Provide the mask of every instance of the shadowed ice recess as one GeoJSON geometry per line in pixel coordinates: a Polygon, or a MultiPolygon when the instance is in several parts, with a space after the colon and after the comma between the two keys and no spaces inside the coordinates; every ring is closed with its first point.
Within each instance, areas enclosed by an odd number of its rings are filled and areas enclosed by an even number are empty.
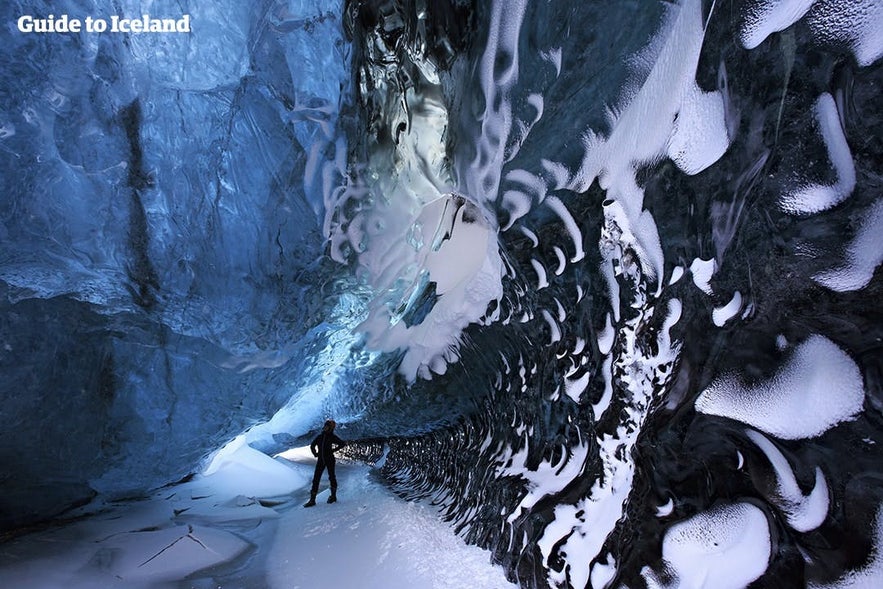
{"type": "Polygon", "coordinates": [[[468,0],[34,1],[0,5],[3,62],[0,98],[0,576],[3,586],[284,587],[304,585],[331,567],[334,586],[658,588],[871,587],[883,585],[883,292],[878,267],[883,260],[883,3],[879,0],[468,0]],[[187,12],[193,32],[182,34],[24,34],[13,25],[20,14],[176,18],[187,12]],[[298,452],[332,416],[348,445],[338,505],[301,511],[310,468],[298,452]],[[71,549],[61,556],[44,550],[60,541],[71,549]]]}

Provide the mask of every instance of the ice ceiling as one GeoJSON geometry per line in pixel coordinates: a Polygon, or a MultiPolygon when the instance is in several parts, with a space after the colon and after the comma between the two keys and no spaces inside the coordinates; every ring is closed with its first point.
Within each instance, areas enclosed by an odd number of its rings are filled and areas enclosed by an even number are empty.
{"type": "Polygon", "coordinates": [[[635,0],[618,2],[495,0],[34,1],[2,3],[3,83],[0,87],[0,521],[5,531],[53,518],[94,496],[134,497],[200,470],[212,452],[236,436],[268,454],[301,442],[330,415],[365,460],[381,460],[388,483],[405,496],[432,497],[465,538],[486,547],[524,587],[854,587],[877,583],[883,572],[883,529],[881,296],[883,155],[883,4],[878,0],[635,0]],[[20,14],[176,16],[191,14],[192,34],[21,34],[12,25],[20,14]]]}

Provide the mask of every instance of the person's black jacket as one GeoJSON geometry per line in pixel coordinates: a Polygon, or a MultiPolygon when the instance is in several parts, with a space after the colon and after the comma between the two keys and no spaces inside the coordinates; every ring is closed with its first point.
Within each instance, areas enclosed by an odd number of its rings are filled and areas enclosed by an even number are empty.
{"type": "Polygon", "coordinates": [[[326,432],[322,432],[314,439],[310,446],[311,452],[319,459],[326,462],[334,460],[334,452],[342,448],[346,445],[344,441],[337,437],[334,433],[326,432]]]}

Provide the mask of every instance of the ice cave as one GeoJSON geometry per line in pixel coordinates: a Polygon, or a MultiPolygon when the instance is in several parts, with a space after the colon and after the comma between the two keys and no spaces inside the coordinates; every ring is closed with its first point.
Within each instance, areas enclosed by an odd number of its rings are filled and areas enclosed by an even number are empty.
{"type": "Polygon", "coordinates": [[[535,589],[883,588],[883,227],[883,0],[3,0],[0,16],[0,587],[18,589],[298,589],[535,589]],[[338,452],[336,504],[323,477],[315,506],[304,510],[316,461],[308,448],[329,418],[347,445],[338,452]]]}

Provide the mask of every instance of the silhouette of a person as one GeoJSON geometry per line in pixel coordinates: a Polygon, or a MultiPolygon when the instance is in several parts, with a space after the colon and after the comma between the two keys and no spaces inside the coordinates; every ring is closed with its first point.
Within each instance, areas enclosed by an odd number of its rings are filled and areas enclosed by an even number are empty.
{"type": "Polygon", "coordinates": [[[333,433],[336,426],[335,421],[329,419],[325,423],[322,431],[313,441],[310,446],[312,454],[318,459],[313,478],[310,499],[303,507],[311,507],[316,505],[315,501],[318,491],[322,473],[327,467],[331,493],[328,499],[328,503],[336,502],[337,479],[335,473],[335,461],[334,452],[344,447],[346,443],[333,433]]]}

